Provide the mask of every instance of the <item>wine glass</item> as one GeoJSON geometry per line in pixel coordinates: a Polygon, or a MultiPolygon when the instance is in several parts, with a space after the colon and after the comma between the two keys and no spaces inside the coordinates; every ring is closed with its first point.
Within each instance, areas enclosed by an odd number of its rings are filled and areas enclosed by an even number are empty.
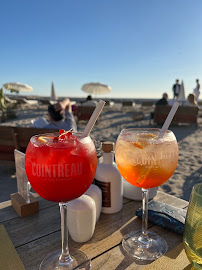
{"type": "Polygon", "coordinates": [[[169,179],[175,171],[178,161],[178,147],[175,136],[171,131],[167,130],[161,140],[158,137],[160,130],[152,128],[132,128],[122,130],[117,139],[115,151],[115,158],[120,173],[129,183],[138,187],[142,188],[142,231],[138,232],[134,231],[125,236],[122,242],[122,245],[125,251],[131,256],[137,259],[146,260],[155,260],[167,252],[167,243],[158,235],[147,231],[148,215],[148,197],[149,189],[159,186],[169,179]]]}
{"type": "Polygon", "coordinates": [[[202,184],[196,184],[193,188],[192,190],[188,208],[188,210],[186,218],[184,231],[183,238],[184,245],[186,254],[193,266],[193,269],[202,269],[202,184]]]}
{"type": "Polygon", "coordinates": [[[67,213],[67,206],[68,202],[79,197],[84,194],[91,184],[95,175],[97,164],[97,158],[94,144],[90,137],[81,138],[79,133],[64,132],[63,130],[58,133],[39,135],[34,136],[31,138],[25,154],[25,167],[28,178],[34,190],[43,198],[47,200],[59,203],[61,216],[62,253],[60,250],[47,256],[42,262],[40,266],[40,270],[55,269],[59,270],[74,269],[76,266],[78,270],[80,264],[83,269],[90,269],[90,264],[88,259],[84,253],[78,250],[71,249],[69,253],[68,242],[67,213]]]}

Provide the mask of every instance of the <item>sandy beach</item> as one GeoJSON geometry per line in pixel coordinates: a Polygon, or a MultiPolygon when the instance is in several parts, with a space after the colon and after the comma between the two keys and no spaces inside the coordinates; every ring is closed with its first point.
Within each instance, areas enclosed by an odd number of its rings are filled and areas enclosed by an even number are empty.
{"type": "MultiPolygon", "coordinates": [[[[169,126],[176,136],[179,148],[179,162],[176,170],[172,177],[163,185],[158,189],[160,190],[188,201],[192,187],[197,183],[202,182],[202,162],[201,158],[202,148],[202,118],[198,118],[198,126],[188,125],[169,126]]],[[[94,127],[91,133],[91,137],[102,142],[107,141],[111,141],[115,142],[120,132],[123,128],[142,127],[161,127],[159,126],[149,124],[149,118],[150,110],[142,111],[140,105],[138,105],[133,108],[122,108],[121,104],[117,103],[112,106],[104,108],[101,119],[94,127]],[[144,112],[144,119],[139,121],[132,119],[132,116],[135,111],[140,111],[144,112]]],[[[4,123],[0,123],[0,125],[25,126],[30,126],[31,120],[44,116],[48,118],[47,111],[47,105],[41,105],[36,107],[32,107],[23,106],[17,110],[17,118],[12,120],[8,120],[4,123]]],[[[1,201],[8,200],[10,199],[10,193],[17,192],[15,172],[15,167],[0,165],[0,177],[1,201]]],[[[78,127],[78,131],[83,131],[85,127],[86,123],[79,122],[78,127]]]]}

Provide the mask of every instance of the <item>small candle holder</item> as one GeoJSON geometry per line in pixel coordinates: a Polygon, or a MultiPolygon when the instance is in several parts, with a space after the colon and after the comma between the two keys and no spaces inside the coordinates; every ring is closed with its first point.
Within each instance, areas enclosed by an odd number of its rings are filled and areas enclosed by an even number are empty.
{"type": "Polygon", "coordinates": [[[17,186],[18,192],[11,194],[11,203],[13,207],[20,217],[23,217],[31,215],[38,212],[39,210],[39,203],[37,199],[30,193],[30,187],[28,179],[25,170],[24,162],[25,158],[25,154],[15,149],[14,151],[15,161],[16,170],[17,182],[17,186]]]}

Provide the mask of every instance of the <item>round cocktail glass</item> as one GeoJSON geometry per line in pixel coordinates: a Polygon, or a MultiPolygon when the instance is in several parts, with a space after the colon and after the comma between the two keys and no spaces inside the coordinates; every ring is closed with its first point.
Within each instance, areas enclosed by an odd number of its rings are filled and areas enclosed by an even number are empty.
{"type": "Polygon", "coordinates": [[[59,270],[66,269],[73,269],[77,267],[77,269],[89,269],[90,267],[90,262],[84,253],[78,250],[71,249],[69,253],[68,242],[67,213],[67,202],[73,200],[84,194],[91,184],[95,175],[97,164],[97,158],[95,146],[90,137],[80,138],[80,133],[71,133],[60,136],[58,133],[51,134],[37,135],[32,137],[27,148],[25,158],[25,169],[29,181],[34,190],[43,198],[50,201],[58,202],[60,206],[61,220],[62,250],[54,252],[54,253],[47,256],[42,262],[40,266],[40,270],[55,269],[59,270]]]}
{"type": "Polygon", "coordinates": [[[147,231],[148,215],[148,195],[149,189],[159,186],[169,179],[175,171],[178,161],[178,147],[175,136],[171,131],[167,130],[162,139],[158,139],[160,129],[145,128],[123,129],[118,137],[116,144],[115,153],[116,162],[120,173],[129,183],[138,187],[142,188],[142,231],[138,232],[134,231],[125,236],[122,242],[124,250],[131,256],[137,259],[144,260],[155,260],[167,252],[167,243],[158,235],[147,231]]]}

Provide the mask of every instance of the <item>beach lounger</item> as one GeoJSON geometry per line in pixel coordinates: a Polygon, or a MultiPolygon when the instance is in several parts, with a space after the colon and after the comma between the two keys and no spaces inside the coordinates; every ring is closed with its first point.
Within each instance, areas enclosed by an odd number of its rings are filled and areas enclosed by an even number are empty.
{"type": "Polygon", "coordinates": [[[14,156],[15,142],[14,140],[15,136],[14,130],[9,126],[0,126],[0,160],[14,160],[14,156]]]}
{"type": "Polygon", "coordinates": [[[24,98],[23,97],[23,101],[25,104],[32,105],[38,105],[39,104],[37,100],[28,100],[24,98]]]}
{"type": "Polygon", "coordinates": [[[52,133],[57,132],[57,130],[53,129],[31,128],[33,127],[20,127],[4,126],[0,126],[0,160],[14,161],[14,150],[16,149],[25,152],[26,149],[28,145],[30,138],[35,135],[39,134],[52,133]]]}
{"type": "Polygon", "coordinates": [[[122,112],[126,112],[133,111],[135,107],[136,103],[135,105],[135,102],[131,101],[122,101],[122,107],[121,105],[122,112]]]}
{"type": "Polygon", "coordinates": [[[38,101],[43,105],[50,105],[50,101],[49,100],[41,99],[38,101]]]}
{"type": "Polygon", "coordinates": [[[142,109],[146,110],[144,109],[148,110],[152,110],[154,106],[154,102],[152,101],[145,101],[141,103],[141,104],[142,109]]]}
{"type": "MultiPolygon", "coordinates": [[[[77,119],[78,123],[80,121],[88,121],[90,118],[92,114],[95,109],[95,106],[91,106],[79,105],[77,108],[77,119]]],[[[101,117],[100,115],[97,121],[96,120],[96,124],[97,122],[100,118],[101,117]]]]}
{"type": "MultiPolygon", "coordinates": [[[[198,107],[184,106],[180,106],[177,111],[171,123],[172,124],[177,124],[181,123],[192,124],[197,125],[198,109],[198,107]]],[[[171,106],[167,106],[163,105],[164,106],[156,106],[154,112],[154,120],[153,118],[154,123],[156,123],[160,125],[164,123],[169,112],[170,112],[171,108],[171,106]]]]}
{"type": "Polygon", "coordinates": [[[122,106],[125,107],[134,107],[135,106],[135,102],[131,101],[122,101],[122,106]]]}
{"type": "Polygon", "coordinates": [[[5,103],[9,104],[13,104],[12,105],[17,103],[17,101],[9,98],[6,96],[3,98],[5,99],[5,103]]]}

